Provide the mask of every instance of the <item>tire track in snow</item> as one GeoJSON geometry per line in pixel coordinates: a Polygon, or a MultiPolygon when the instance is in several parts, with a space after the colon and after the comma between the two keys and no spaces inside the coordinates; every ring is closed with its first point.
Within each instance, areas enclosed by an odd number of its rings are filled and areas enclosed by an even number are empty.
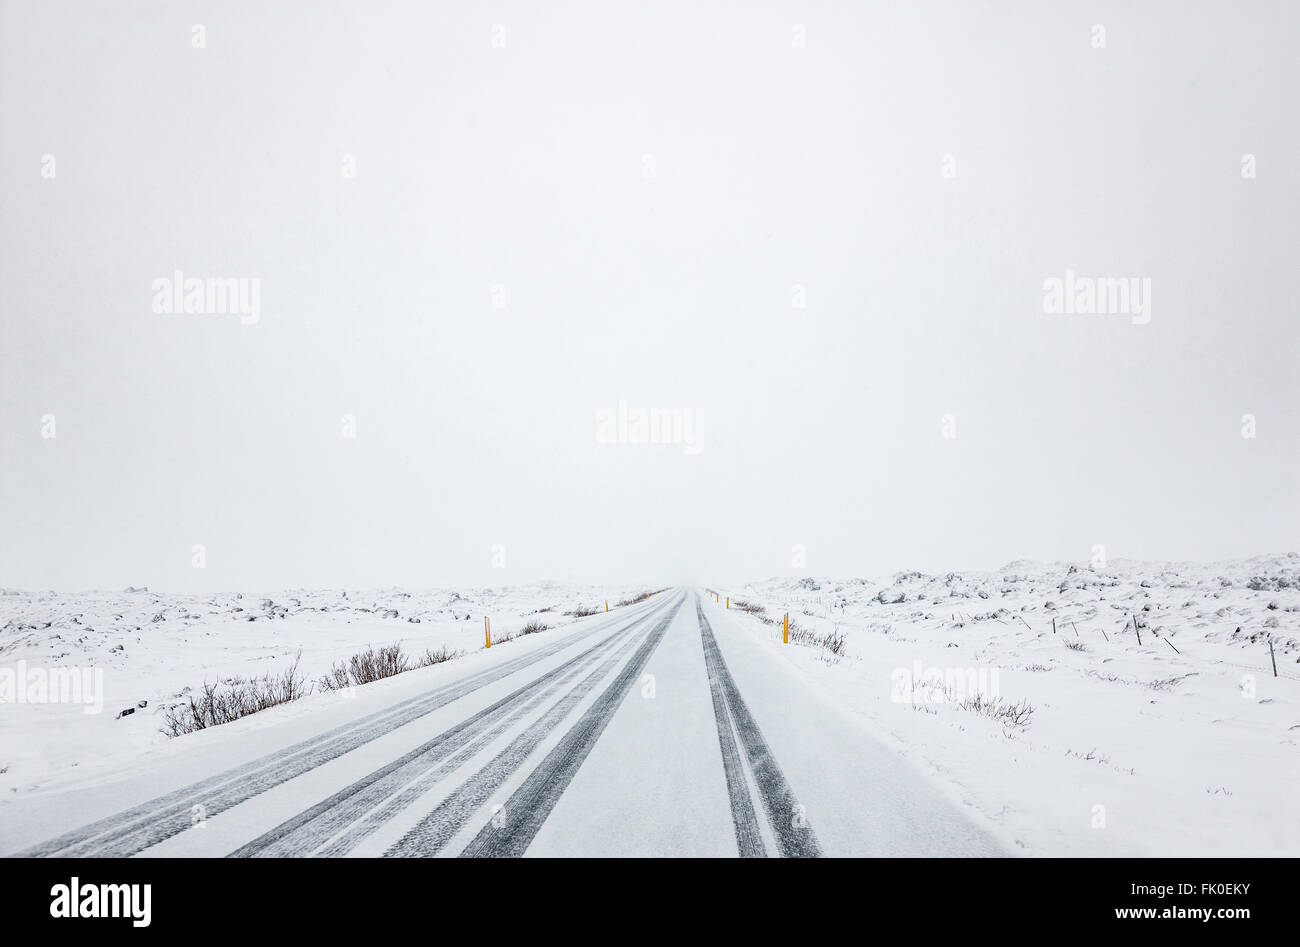
{"type": "Polygon", "coordinates": [[[413,804],[438,782],[457,770],[503,734],[507,732],[522,718],[553,697],[557,691],[581,672],[583,668],[575,668],[547,692],[540,694],[512,712],[488,731],[436,767],[422,774],[398,793],[367,813],[315,854],[324,857],[345,855],[399,812],[413,804]]]}
{"type": "MultiPolygon", "coordinates": [[[[589,693],[614,669],[636,642],[634,638],[585,678],[477,773],[468,779],[387,851],[384,857],[426,857],[436,854],[476,815],[480,813],[490,798],[589,693]]],[[[637,673],[677,612],[681,599],[676,595],[667,613],[652,627],[632,658],[612,683],[560,742],[560,748],[595,714],[603,713],[606,722],[613,708],[607,699],[612,691],[632,675],[637,673]]],[[[518,790],[505,805],[507,825],[519,800],[518,790]]],[[[554,749],[525,781],[525,786],[543,770],[555,754],[554,749]]],[[[567,785],[568,778],[550,785],[556,799],[567,785]]],[[[625,684],[619,692],[619,698],[627,689],[625,684]]],[[[487,829],[496,831],[490,821],[487,829]]],[[[543,814],[549,813],[553,800],[543,814]]]]}
{"type": "MultiPolygon", "coordinates": [[[[613,623],[601,623],[592,628],[456,682],[440,686],[428,694],[415,696],[309,739],[61,835],[16,854],[20,857],[74,856],[121,857],[132,855],[192,827],[192,807],[201,803],[208,818],[287,781],[494,682],[515,673],[606,630],[613,623]]],[[[662,605],[655,601],[624,628],[635,624],[662,605]]]]}
{"type": "Polygon", "coordinates": [[[664,636],[681,603],[679,598],[670,612],[656,624],[637,651],[617,676],[511,796],[503,808],[500,823],[488,822],[461,853],[461,857],[519,857],[523,854],[551,812],[664,636]]]}
{"type": "MultiPolygon", "coordinates": [[[[700,627],[710,684],[716,679],[725,698],[731,720],[745,755],[770,826],[775,836],[779,854],[783,857],[817,857],[823,853],[811,825],[807,821],[775,758],[770,750],[727,668],[708,621],[697,599],[697,616],[700,627]]],[[[740,827],[743,814],[737,815],[733,804],[733,818],[737,820],[737,840],[743,854],[747,842],[741,840],[740,827]]],[[[723,721],[718,717],[719,733],[722,741],[723,721]]],[[[728,785],[730,791],[732,778],[728,772],[728,785]]]]}
{"type": "Polygon", "coordinates": [[[343,854],[404,806],[394,804],[394,796],[409,803],[435,782],[437,777],[449,772],[507,728],[509,724],[554,694],[555,690],[623,638],[634,626],[633,622],[583,652],[410,751],[232,852],[229,857],[278,857],[309,854],[344,831],[352,843],[341,849],[337,843],[330,854],[343,854]],[[368,816],[365,831],[357,831],[363,816],[368,816]],[[372,814],[377,806],[387,817],[378,819],[372,814]]]}
{"type": "MultiPolygon", "coordinates": [[[[706,650],[706,666],[728,793],[730,800],[739,856],[743,858],[766,857],[766,850],[748,787],[722,683],[715,662],[709,660],[706,650]]],[[[697,618],[702,629],[706,622],[697,596],[696,603],[697,618]]]]}

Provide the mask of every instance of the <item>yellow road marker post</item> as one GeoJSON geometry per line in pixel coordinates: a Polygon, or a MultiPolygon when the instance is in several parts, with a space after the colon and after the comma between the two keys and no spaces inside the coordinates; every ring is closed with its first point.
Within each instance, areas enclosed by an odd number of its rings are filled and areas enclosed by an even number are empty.
{"type": "Polygon", "coordinates": [[[788,644],[789,640],[789,623],[788,612],[784,616],[783,643],[788,644]]]}
{"type": "Polygon", "coordinates": [[[485,640],[487,649],[491,647],[490,620],[486,615],[484,619],[485,625],[485,640]]]}

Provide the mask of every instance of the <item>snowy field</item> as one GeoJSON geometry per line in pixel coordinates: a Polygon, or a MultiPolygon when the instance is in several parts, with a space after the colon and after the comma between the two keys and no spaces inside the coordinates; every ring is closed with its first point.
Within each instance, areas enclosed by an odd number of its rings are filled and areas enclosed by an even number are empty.
{"type": "MultiPolygon", "coordinates": [[[[493,637],[500,647],[518,647],[520,640],[501,642],[532,620],[557,630],[577,619],[567,613],[580,606],[599,609],[648,589],[540,584],[497,589],[409,591],[294,591],[272,594],[169,595],[140,590],[70,594],[0,591],[0,802],[107,767],[115,768],[171,742],[161,731],[163,711],[208,683],[282,672],[301,650],[300,670],[310,683],[356,652],[400,642],[404,651],[417,656],[427,649],[467,652],[460,662],[484,647],[484,615],[491,616],[493,637]],[[74,694],[70,680],[63,693],[79,699],[51,700],[58,687],[54,669],[78,669],[86,686],[74,694]],[[117,717],[124,708],[135,708],[129,716],[117,717]]],[[[316,694],[294,707],[262,712],[269,717],[307,710],[334,695],[316,694]]]]}
{"type": "Polygon", "coordinates": [[[717,591],[726,597],[765,608],[766,623],[755,613],[742,617],[754,635],[812,686],[991,819],[1026,855],[1300,856],[1300,558],[1291,554],[1210,564],[1160,564],[1113,561],[1097,571],[1083,565],[1014,562],[995,572],[930,575],[908,572],[876,581],[780,578],[717,591]],[[795,624],[820,637],[843,636],[840,656],[819,645],[782,645],[781,617],[788,612],[795,624]],[[986,697],[1033,711],[1019,725],[971,710],[969,697],[982,688],[986,697]],[[1268,640],[1273,637],[1278,677],[1274,678],[1268,640]]]}
{"type": "MultiPolygon", "coordinates": [[[[1029,855],[1300,855],[1295,794],[1300,778],[1300,561],[1295,554],[1203,565],[1112,562],[1103,567],[1015,562],[993,573],[905,574],[879,579],[781,578],[717,590],[717,605],[767,659],[760,675],[731,643],[726,646],[768,735],[782,741],[786,717],[810,746],[863,746],[857,760],[799,761],[788,738],[783,749],[795,775],[860,768],[876,738],[954,801],[970,807],[1017,852],[1029,855]],[[818,708],[854,726],[825,728],[856,736],[833,744],[817,740],[818,708]],[[793,642],[782,644],[782,614],[792,617],[793,642]]],[[[233,765],[258,731],[273,726],[281,743],[458,675],[489,665],[507,652],[483,651],[483,615],[491,615],[496,645],[526,653],[572,622],[577,606],[602,609],[649,587],[606,588],[546,584],[496,590],[411,592],[299,591],[272,594],[161,595],[142,590],[74,595],[4,592],[0,604],[0,820],[6,804],[57,798],[65,788],[95,786],[150,762],[185,761],[197,750],[212,767],[233,765]],[[319,692],[190,739],[170,740],[160,730],[164,710],[207,682],[281,671],[301,652],[301,671],[310,682],[356,651],[395,642],[413,654],[444,648],[466,652],[452,663],[359,688],[357,695],[319,692]],[[60,667],[103,672],[94,701],[41,701],[32,682],[60,667]],[[542,621],[554,631],[502,642],[530,621],[542,621]],[[35,674],[13,701],[19,669],[35,674]],[[340,696],[359,697],[352,709],[339,705],[340,696]]],[[[659,733],[651,727],[623,748],[635,759],[659,733]]],[[[673,633],[699,641],[692,617],[673,633]]],[[[700,725],[697,735],[716,751],[716,734],[700,725]]],[[[99,800],[105,810],[127,804],[125,797],[99,800]]]]}

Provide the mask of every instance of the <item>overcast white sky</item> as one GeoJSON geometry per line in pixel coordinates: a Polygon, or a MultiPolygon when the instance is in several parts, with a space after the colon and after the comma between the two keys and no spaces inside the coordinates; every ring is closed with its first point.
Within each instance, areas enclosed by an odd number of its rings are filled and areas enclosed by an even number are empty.
{"type": "Polygon", "coordinates": [[[0,585],[23,588],[269,589],[289,586],[495,584],[546,578],[636,582],[735,581],[791,572],[791,546],[804,544],[810,574],[994,568],[1014,558],[1087,560],[1099,542],[1113,558],[1212,559],[1300,548],[1300,328],[1295,273],[1300,238],[1299,7],[1293,3],[345,3],[3,2],[0,28],[0,585]],[[1151,279],[1151,319],[1043,313],[1043,281],[1070,269],[1084,275],[1151,279]],[[260,279],[261,317],[153,313],[151,283],[179,269],[188,276],[260,279]],[[619,404],[697,411],[704,447],[598,444],[596,413],[619,404]],[[207,569],[191,568],[192,545],[207,547],[207,569]],[[806,285],[807,309],[792,308],[792,284],[806,285]],[[1242,155],[1256,155],[1257,178],[1242,178],[1242,155]],[[356,416],[356,438],[341,436],[341,415],[356,416]],[[492,569],[492,545],[505,546],[506,569],[492,569]],[[1256,415],[1257,437],[1241,437],[1245,413],[1256,415]],[[1106,49],[1093,48],[1093,24],[1105,25],[1106,49]]]}

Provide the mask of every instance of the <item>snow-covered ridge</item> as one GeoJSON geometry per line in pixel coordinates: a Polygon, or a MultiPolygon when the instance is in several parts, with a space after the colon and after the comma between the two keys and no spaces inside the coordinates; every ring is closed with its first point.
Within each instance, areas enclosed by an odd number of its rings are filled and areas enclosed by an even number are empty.
{"type": "Polygon", "coordinates": [[[1011,562],[994,572],[953,572],[931,575],[905,570],[883,579],[775,578],[748,584],[734,591],[737,598],[777,602],[804,616],[831,619],[857,617],[906,621],[953,621],[1024,620],[1041,631],[1053,621],[1067,630],[1070,622],[1112,634],[1133,634],[1132,621],[1136,615],[1140,633],[1169,638],[1173,644],[1193,642],[1222,643],[1268,660],[1266,638],[1272,637],[1281,672],[1283,654],[1290,665],[1300,660],[1300,555],[1290,553],[1211,563],[1149,563],[1115,559],[1100,567],[1071,563],[1011,562]]]}

